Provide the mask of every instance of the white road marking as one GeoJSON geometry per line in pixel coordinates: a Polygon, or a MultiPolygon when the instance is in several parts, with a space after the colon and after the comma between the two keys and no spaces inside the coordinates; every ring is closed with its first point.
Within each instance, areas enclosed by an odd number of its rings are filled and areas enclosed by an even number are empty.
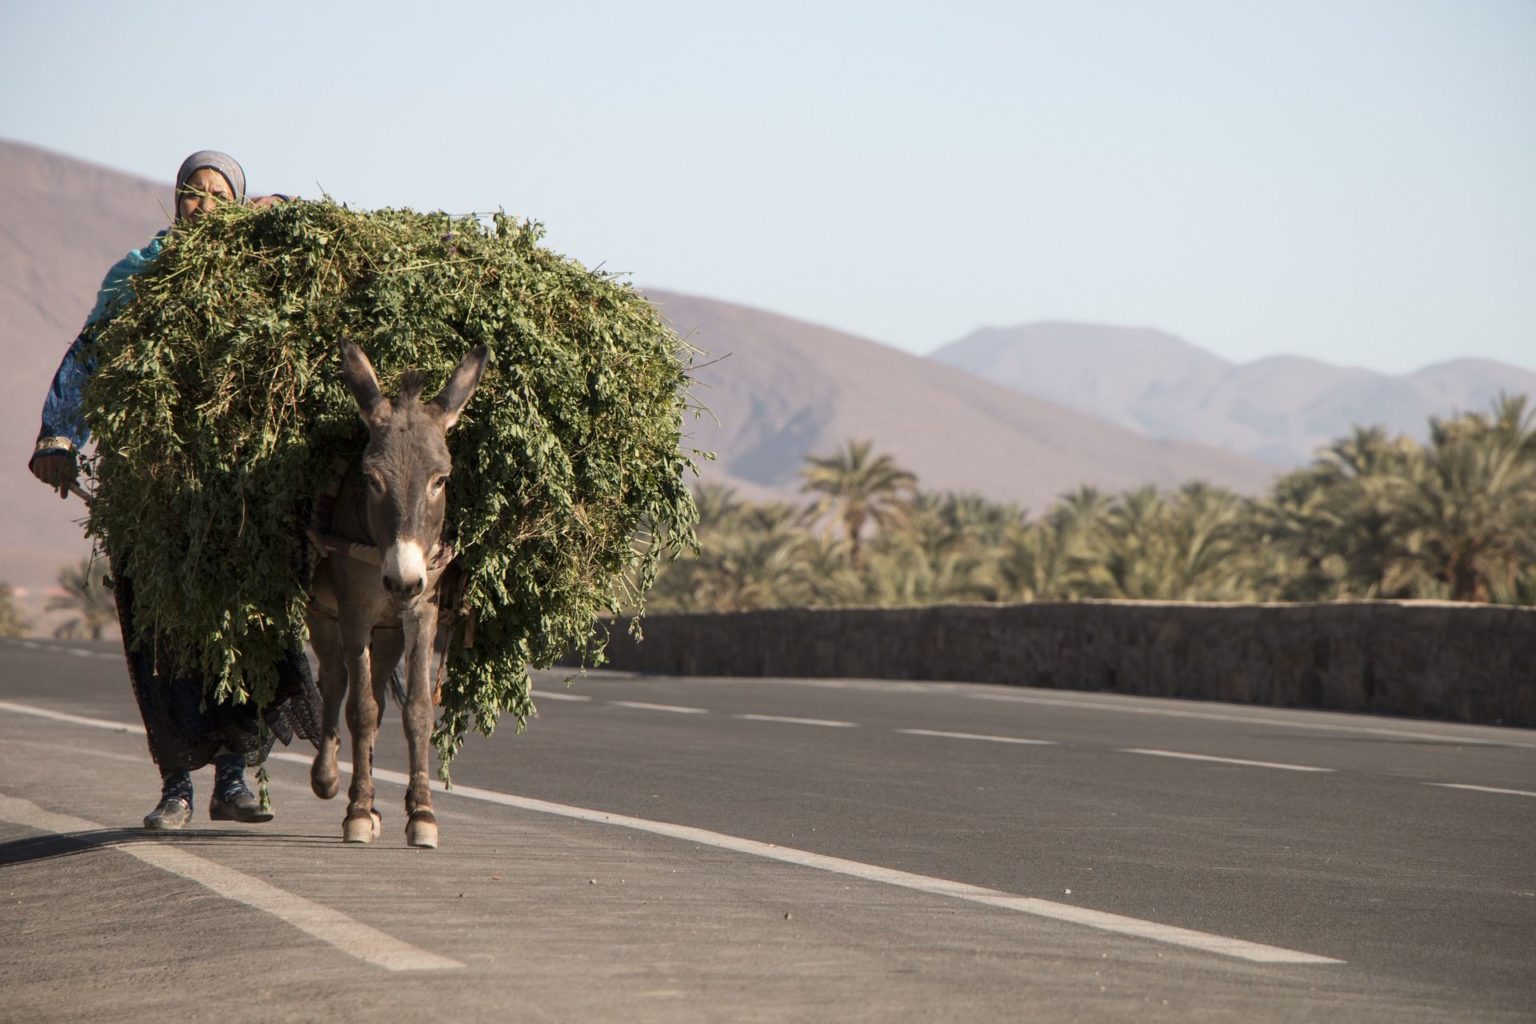
{"type": "MultiPolygon", "coordinates": [[[[512,795],[471,786],[455,785],[445,795],[638,831],[919,892],[959,899],[999,908],[1256,962],[1300,964],[1337,964],[1345,962],[1336,959],[1013,894],[963,883],[906,872],[684,826],[512,795]]],[[[410,781],[404,773],[374,768],[374,779],[404,786],[410,781]]],[[[310,759],[278,751],[271,758],[308,765],[310,759]]],[[[342,762],[338,768],[350,772],[350,766],[342,762]]]]}
{"type": "Polygon", "coordinates": [[[196,883],[223,897],[272,915],[351,956],[390,971],[436,970],[463,968],[464,964],[405,943],[332,909],[276,887],[267,882],[153,839],[130,843],[118,842],[116,829],[109,832],[110,841],[91,835],[105,827],[89,820],[47,811],[28,801],[0,794],[0,819],[45,833],[70,834],[74,839],[129,855],[147,864],[196,883]]]}
{"type": "Polygon", "coordinates": [[[0,710],[29,715],[123,733],[145,734],[144,726],[79,716],[21,704],[0,700],[0,710]]]}
{"type": "Polygon", "coordinates": [[[591,696],[559,692],[548,692],[539,691],[530,693],[534,700],[548,700],[578,702],[588,702],[592,700],[591,696]]]}
{"type": "Polygon", "coordinates": [[[908,735],[933,737],[1029,745],[1056,745],[1055,741],[1011,737],[1003,736],[940,731],[920,729],[896,729],[895,732],[908,735]]]}
{"type": "Polygon", "coordinates": [[[1536,797],[1536,792],[1465,784],[1439,783],[1423,783],[1426,785],[1463,790],[1530,797],[1536,797]]]}
{"type": "Polygon", "coordinates": [[[82,657],[96,658],[110,660],[120,660],[123,656],[121,652],[105,651],[95,651],[70,647],[60,644],[41,643],[33,641],[12,639],[5,642],[7,646],[14,646],[26,649],[54,653],[62,653],[82,657]]]}
{"type": "Polygon", "coordinates": [[[1121,713],[1145,714],[1308,730],[1343,732],[1435,741],[1444,743],[1522,748],[1536,748],[1536,744],[1458,736],[1408,730],[1305,721],[1290,721],[1264,717],[1168,708],[1134,706],[1086,700],[1057,699],[1014,694],[967,693],[968,699],[1013,703],[1021,703],[1121,713]]]}
{"type": "MultiPolygon", "coordinates": [[[[1344,963],[1336,959],[1152,922],[848,860],[685,826],[512,795],[458,784],[444,796],[482,801],[512,808],[624,828],[920,892],[959,899],[994,907],[1256,962],[1320,965],[1344,963]]],[[[404,773],[375,768],[374,779],[403,786],[410,782],[404,773]]],[[[313,758],[289,752],[273,752],[268,760],[287,762],[309,767],[313,758]]],[[[84,722],[106,728],[121,729],[121,723],[82,719],[46,711],[41,717],[84,722]]],[[[0,709],[32,714],[42,710],[0,701],[0,709]]],[[[350,771],[352,766],[342,761],[338,770],[350,771]]],[[[432,789],[444,792],[436,781],[432,789]]]]}
{"type": "Polygon", "coordinates": [[[1122,748],[1123,752],[1172,758],[1246,766],[1273,768],[1293,771],[1327,773],[1334,772],[1336,769],[1273,762],[1239,759],[1164,750],[1135,748],[1122,748]]]}
{"type": "Polygon", "coordinates": [[[709,714],[709,710],[701,708],[632,701],[620,701],[614,700],[606,702],[612,706],[654,711],[684,714],[709,714]]]}
{"type": "MultiPolygon", "coordinates": [[[[154,764],[145,754],[130,755],[99,749],[93,746],[73,745],[67,749],[67,755],[71,757],[80,755],[112,760],[137,766],[147,777],[159,777],[154,764]]],[[[32,740],[13,739],[7,742],[19,747],[23,746],[35,748],[45,752],[40,758],[40,762],[65,756],[65,748],[61,748],[57,742],[40,742],[32,740]]]]}
{"type": "Polygon", "coordinates": [[[738,714],[731,716],[741,720],[771,722],[840,728],[857,728],[857,723],[842,721],[781,716],[758,714],[738,714]]]}

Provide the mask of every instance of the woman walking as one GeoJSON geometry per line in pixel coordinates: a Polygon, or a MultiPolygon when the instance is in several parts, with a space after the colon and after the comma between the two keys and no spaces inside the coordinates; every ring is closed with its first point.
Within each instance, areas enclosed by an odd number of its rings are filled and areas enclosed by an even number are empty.
{"type": "MultiPolygon", "coordinates": [[[[193,796],[191,772],[212,763],[216,770],[209,812],[213,820],[264,822],[272,819],[245,782],[245,767],[262,764],[276,737],[289,743],[295,733],[312,739],[318,732],[316,692],[302,648],[288,651],[279,666],[279,692],[263,717],[253,704],[205,703],[203,680],[190,677],[168,677],[155,657],[153,636],[136,645],[132,579],[123,571],[126,552],[109,550],[128,666],[152,755],[162,775],[161,801],[144,819],[146,829],[177,829],[191,820],[193,796]]],[[[96,367],[86,339],[91,329],[132,295],[130,279],[159,255],[169,231],[196,220],[220,202],[246,203],[244,171],[236,160],[221,151],[198,151],[182,162],[175,181],[175,222],[144,247],[129,253],[108,271],[84,328],[65,354],[44,402],[41,430],[28,469],[64,496],[77,487],[76,455],[90,438],[82,413],[82,392],[96,367]]],[[[254,199],[251,205],[263,205],[285,196],[254,199]]]]}

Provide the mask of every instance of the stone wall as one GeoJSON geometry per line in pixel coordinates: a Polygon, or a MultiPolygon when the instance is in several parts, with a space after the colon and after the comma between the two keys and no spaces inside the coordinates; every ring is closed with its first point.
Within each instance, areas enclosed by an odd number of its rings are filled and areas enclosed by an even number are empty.
{"type": "Polygon", "coordinates": [[[726,614],[654,614],[643,619],[644,642],[637,644],[617,627],[607,654],[614,669],[658,674],[867,678],[967,681],[1380,713],[1481,723],[1536,726],[1536,609],[1427,602],[1372,602],[1301,605],[1231,605],[1136,602],[1083,602],[1017,605],[962,605],[889,609],[792,609],[726,614]]]}

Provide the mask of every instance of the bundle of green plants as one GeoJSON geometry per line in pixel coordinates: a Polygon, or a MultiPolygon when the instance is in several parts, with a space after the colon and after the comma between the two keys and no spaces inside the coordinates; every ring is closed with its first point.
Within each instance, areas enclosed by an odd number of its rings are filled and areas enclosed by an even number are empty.
{"type": "Polygon", "coordinates": [[[87,471],[96,489],[87,529],[121,559],[134,584],[141,641],[152,628],[170,666],[203,673],[210,699],[271,700],[280,650],[305,637],[306,584],[312,563],[305,536],[311,502],[333,477],[336,460],[359,452],[367,434],[339,374],[338,340],[347,337],[368,353],[389,395],[406,369],[423,370],[431,396],[468,349],[485,342],[493,353],[479,389],[449,439],[454,461],[446,529],[468,582],[450,647],[436,742],[446,764],[471,727],[489,735],[503,712],[523,723],[531,710],[528,672],[576,651],[590,664],[601,660],[600,613],[641,608],[659,563],[691,543],[696,515],[687,480],[693,466],[679,439],[688,408],[689,351],[636,289],[545,248],[539,225],[499,215],[489,221],[404,210],[358,211],[323,201],[222,209],[170,234],[163,253],[132,282],[133,296],[90,339],[98,368],[85,394],[86,416],[98,446],[87,471]]]}

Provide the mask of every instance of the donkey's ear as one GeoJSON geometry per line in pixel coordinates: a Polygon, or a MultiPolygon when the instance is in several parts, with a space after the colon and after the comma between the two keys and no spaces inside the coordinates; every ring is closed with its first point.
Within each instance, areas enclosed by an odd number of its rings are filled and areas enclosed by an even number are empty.
{"type": "Polygon", "coordinates": [[[361,417],[370,425],[379,414],[387,415],[390,409],[388,401],[382,395],[374,369],[367,357],[358,346],[344,339],[340,343],[342,376],[358,407],[361,417]]]}
{"type": "Polygon", "coordinates": [[[490,355],[489,348],[484,343],[465,355],[453,372],[441,393],[430,402],[442,411],[444,431],[456,424],[462,411],[475,392],[490,355]]]}

